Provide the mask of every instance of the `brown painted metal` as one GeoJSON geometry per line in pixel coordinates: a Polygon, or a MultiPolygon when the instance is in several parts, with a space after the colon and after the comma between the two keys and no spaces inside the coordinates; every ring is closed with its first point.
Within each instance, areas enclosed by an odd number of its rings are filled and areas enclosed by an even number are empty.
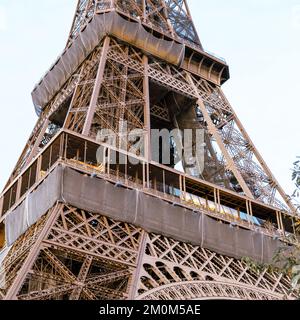
{"type": "Polygon", "coordinates": [[[155,234],[149,234],[129,224],[114,221],[96,214],[92,214],[64,204],[59,204],[45,216],[39,224],[33,227],[14,245],[4,263],[5,270],[9,276],[5,287],[0,289],[1,296],[6,299],[34,300],[61,299],[68,297],[72,299],[145,299],[149,300],[170,299],[220,298],[253,300],[278,299],[293,299],[293,295],[289,290],[289,279],[282,275],[265,271],[259,275],[251,271],[245,263],[230,257],[223,256],[210,251],[155,234]]]}
{"type": "MultiPolygon", "coordinates": [[[[115,10],[131,21],[140,21],[144,27],[160,39],[174,40],[185,45],[186,52],[181,66],[174,66],[112,36],[106,36],[92,52],[88,53],[84,61],[43,109],[38,121],[0,199],[0,224],[38,186],[57,165],[66,165],[88,175],[96,175],[111,182],[120,183],[160,199],[198,210],[197,205],[187,200],[188,189],[205,190],[211,195],[215,209],[211,210],[208,203],[200,210],[223,223],[233,223],[238,227],[250,230],[257,230],[251,218],[257,215],[257,208],[269,214],[276,227],[271,224],[262,226],[258,230],[271,237],[276,236],[288,244],[298,245],[297,236],[286,231],[287,217],[297,219],[297,212],[257,150],[219,86],[229,78],[226,63],[206,53],[202,47],[185,0],[79,0],[67,46],[68,48],[94,15],[115,10]],[[205,170],[201,176],[194,177],[152,161],[151,138],[150,130],[153,126],[177,128],[189,121],[196,128],[204,130],[206,143],[205,170]],[[96,139],[100,128],[111,129],[117,136],[121,149],[106,145],[109,158],[116,149],[127,157],[131,155],[123,137],[120,121],[128,121],[128,131],[135,129],[143,130],[146,143],[145,154],[135,155],[141,162],[141,176],[132,177],[128,174],[129,166],[125,164],[125,175],[118,168],[112,170],[110,162],[103,161],[101,170],[88,159],[89,146],[100,147],[96,139]],[[246,221],[223,214],[221,207],[225,198],[235,209],[242,205],[250,220],[246,221]],[[180,189],[180,198],[167,194],[168,176],[173,176],[180,189]],[[151,169],[161,174],[163,187],[159,189],[151,169]],[[31,170],[36,173],[34,179],[27,179],[31,170]]],[[[0,299],[41,300],[52,299],[89,300],[110,299],[193,299],[212,298],[241,299],[294,299],[288,277],[266,270],[258,276],[242,261],[160,235],[149,233],[135,226],[76,208],[64,203],[58,204],[16,241],[3,262],[0,274],[5,274],[5,284],[0,289],[0,299]]]]}
{"type": "Polygon", "coordinates": [[[101,85],[103,80],[104,70],[106,64],[107,54],[109,48],[110,38],[106,37],[103,44],[98,70],[93,91],[91,100],[86,117],[85,123],[83,129],[83,134],[85,135],[89,135],[92,124],[92,121],[94,117],[97,105],[97,102],[101,85]]]}

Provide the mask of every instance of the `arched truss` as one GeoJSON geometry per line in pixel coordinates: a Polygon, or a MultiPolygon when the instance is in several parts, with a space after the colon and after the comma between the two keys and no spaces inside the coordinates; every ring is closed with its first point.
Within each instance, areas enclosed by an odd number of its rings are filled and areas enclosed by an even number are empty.
{"type": "MultiPolygon", "coordinates": [[[[162,128],[162,122],[171,128],[178,127],[178,122],[191,121],[184,116],[187,109],[193,114],[192,121],[197,129],[205,129],[207,143],[205,180],[262,202],[289,211],[294,215],[295,208],[261,157],[220,88],[224,67],[220,72],[218,60],[190,56],[181,67],[156,52],[142,50],[129,43],[107,36],[78,65],[72,66],[70,73],[54,96],[46,103],[35,128],[21,156],[9,182],[11,195],[22,192],[13,182],[54,137],[58,130],[63,128],[95,140],[99,129],[111,129],[122,143],[123,134],[121,120],[128,122],[128,131],[135,129],[142,130],[149,146],[151,122],[162,128]]],[[[261,274],[255,274],[243,261],[159,235],[150,234],[128,223],[115,221],[102,214],[93,213],[59,203],[15,243],[0,266],[0,299],[68,299],[72,300],[85,299],[139,298],[156,299],[195,299],[216,297],[236,299],[266,299],[293,298],[290,288],[290,280],[285,276],[264,270],[261,274]]],[[[115,8],[124,15],[129,9],[128,19],[139,21],[154,34],[159,33],[162,39],[171,36],[182,44],[188,42],[190,49],[195,45],[201,49],[201,45],[195,29],[185,0],[79,0],[74,22],[70,37],[71,43],[94,14],[108,11],[115,8]]],[[[144,156],[151,161],[151,152],[147,149],[144,156]]]]}
{"type": "Polygon", "coordinates": [[[180,242],[163,236],[152,234],[145,235],[145,255],[140,263],[140,271],[136,285],[136,290],[134,298],[139,299],[155,299],[154,300],[214,298],[220,297],[226,298],[247,300],[284,299],[284,298],[293,299],[294,297],[290,290],[290,280],[285,276],[265,270],[260,274],[253,272],[246,263],[240,260],[236,259],[216,253],[207,249],[180,242]]]}
{"type": "Polygon", "coordinates": [[[138,297],[139,300],[207,300],[211,299],[226,300],[281,300],[282,298],[280,295],[261,290],[254,289],[248,286],[245,286],[234,284],[218,282],[202,281],[191,281],[189,282],[185,282],[167,285],[154,289],[138,297]]]}
{"type": "Polygon", "coordinates": [[[290,292],[290,279],[285,276],[265,270],[259,274],[254,273],[244,262],[186,243],[179,242],[161,235],[149,234],[141,229],[127,223],[115,221],[99,214],[89,212],[64,204],[59,203],[17,240],[0,266],[0,279],[5,280],[0,283],[0,300],[51,300],[55,299],[74,300],[139,299],[167,300],[180,299],[229,299],[262,300],[295,299],[294,294],[290,292]]]}

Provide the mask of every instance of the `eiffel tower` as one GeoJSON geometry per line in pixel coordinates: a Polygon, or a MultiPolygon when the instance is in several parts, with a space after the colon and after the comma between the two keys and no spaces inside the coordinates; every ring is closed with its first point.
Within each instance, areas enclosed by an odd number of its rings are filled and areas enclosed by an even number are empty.
{"type": "MultiPolygon", "coordinates": [[[[0,205],[0,300],[91,300],[124,299],[148,300],[225,299],[262,300],[294,299],[296,295],[290,289],[290,279],[286,276],[266,269],[257,274],[245,261],[245,256],[261,263],[269,263],[279,247],[298,245],[299,237],[294,226],[300,218],[292,203],[260,155],[224,94],[221,87],[229,78],[229,68],[225,61],[205,51],[194,26],[186,0],[79,0],[69,38],[63,52],[33,90],[32,96],[38,120],[1,196],[0,205]],[[178,141],[184,142],[182,136],[161,136],[155,146],[151,132],[155,130],[189,130],[202,132],[202,154],[193,167],[186,161],[180,160],[178,141]],[[168,142],[172,161],[165,163],[162,145],[168,142]],[[105,137],[100,133],[104,130],[110,133],[105,137]],[[140,133],[139,139],[131,132],[140,133]]],[[[194,155],[198,140],[192,139],[191,151],[194,155]]]]}

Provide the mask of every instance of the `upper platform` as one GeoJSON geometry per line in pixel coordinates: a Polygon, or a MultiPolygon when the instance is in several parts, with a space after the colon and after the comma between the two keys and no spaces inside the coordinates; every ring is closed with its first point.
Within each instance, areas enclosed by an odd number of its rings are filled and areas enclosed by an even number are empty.
{"type": "Polygon", "coordinates": [[[79,66],[101,41],[106,36],[110,36],[137,48],[149,55],[186,70],[205,79],[216,85],[221,85],[229,79],[229,68],[225,61],[204,51],[189,14],[188,15],[184,0],[175,2],[183,4],[181,10],[171,5],[176,1],[160,1],[166,9],[162,12],[169,12],[168,19],[163,18],[162,13],[142,15],[131,9],[125,3],[140,3],[144,1],[98,1],[93,10],[89,10],[87,6],[90,1],[80,0],[78,6],[73,25],[66,48],[34,89],[32,93],[33,101],[38,115],[61,88],[64,83],[69,79],[79,66]]]}

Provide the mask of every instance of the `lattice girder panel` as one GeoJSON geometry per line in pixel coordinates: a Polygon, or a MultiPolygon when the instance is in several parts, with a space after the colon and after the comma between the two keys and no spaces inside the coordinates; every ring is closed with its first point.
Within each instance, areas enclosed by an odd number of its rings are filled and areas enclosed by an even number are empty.
{"type": "Polygon", "coordinates": [[[85,61],[78,71],[79,73],[79,79],[76,84],[76,86],[69,109],[65,125],[69,129],[78,133],[82,133],[86,118],[87,113],[89,108],[93,93],[98,70],[102,47],[96,48],[92,54],[85,61]]]}
{"type": "Polygon", "coordinates": [[[143,0],[138,1],[136,0],[116,0],[115,3],[115,7],[122,12],[123,12],[134,17],[142,17],[144,16],[144,12],[143,3],[142,5],[143,0]]]}
{"type": "Polygon", "coordinates": [[[219,297],[241,299],[268,299],[295,298],[290,291],[290,279],[281,274],[271,273],[266,270],[259,274],[254,272],[242,261],[216,253],[206,249],[156,234],[149,234],[130,224],[113,220],[101,215],[89,212],[64,204],[58,204],[22,237],[17,241],[4,262],[5,269],[8,274],[6,287],[0,290],[2,299],[38,300],[59,299],[83,300],[130,299],[198,299],[219,297]]]}
{"type": "Polygon", "coordinates": [[[72,100],[65,125],[67,129],[88,135],[96,139],[100,131],[109,129],[115,134],[118,140],[116,145],[121,145],[124,133],[124,122],[127,127],[127,132],[138,129],[145,130],[144,118],[145,98],[144,86],[145,70],[143,63],[143,54],[133,48],[124,45],[111,38],[107,38],[104,47],[98,48],[91,54],[89,59],[84,63],[80,69],[80,81],[78,81],[72,100]],[[132,60],[134,64],[137,64],[142,67],[138,69],[132,67],[132,65],[120,62],[119,59],[111,59],[111,53],[113,50],[121,54],[126,59],[132,60]]]}
{"type": "Polygon", "coordinates": [[[290,290],[290,279],[283,275],[270,272],[267,269],[258,274],[252,271],[245,263],[240,260],[218,254],[209,250],[186,243],[179,242],[172,239],[160,235],[148,234],[145,248],[145,254],[141,263],[141,268],[139,276],[139,283],[136,295],[136,299],[176,299],[193,299],[211,297],[209,298],[218,297],[242,299],[274,299],[291,298],[295,296],[290,290]],[[184,295],[176,295],[175,288],[182,288],[184,295]],[[209,289],[211,285],[216,286],[220,290],[212,291],[209,289]],[[195,291],[193,296],[190,290],[186,291],[192,285],[195,291]],[[228,294],[222,295],[227,292],[235,294],[228,294]],[[204,292],[200,290],[204,288],[206,288],[204,292]]]}
{"type": "Polygon", "coordinates": [[[168,20],[168,15],[166,5],[164,0],[146,0],[145,7],[145,21],[157,28],[161,29],[165,32],[173,32],[173,30],[168,20]]]}
{"type": "Polygon", "coordinates": [[[165,1],[168,13],[168,17],[173,27],[173,29],[179,37],[183,39],[191,42],[197,45],[201,45],[197,32],[194,25],[189,11],[185,0],[167,0],[165,1]]]}
{"type": "Polygon", "coordinates": [[[112,265],[91,256],[78,255],[75,250],[73,251],[55,250],[48,248],[42,250],[39,257],[27,278],[18,296],[18,300],[46,300],[55,298],[61,300],[66,298],[71,300],[88,299],[94,300],[112,298],[112,293],[116,297],[126,299],[127,293],[127,287],[130,275],[132,271],[121,265],[112,265]],[[111,295],[107,296],[107,291],[111,292],[111,295]]]}
{"type": "Polygon", "coordinates": [[[197,87],[198,93],[202,100],[208,114],[213,124],[214,128],[210,128],[211,132],[217,132],[222,140],[222,146],[228,151],[227,162],[228,158],[232,159],[235,167],[242,176],[244,181],[253,197],[270,205],[277,206],[281,209],[287,210],[290,209],[292,213],[295,213],[295,209],[275,178],[274,177],[250,139],[241,123],[220,88],[215,87],[213,92],[209,86],[203,87],[204,80],[191,77],[191,81],[197,87]],[[276,199],[274,195],[276,193],[280,197],[276,199]],[[253,190],[254,186],[257,191],[253,190]],[[213,96],[213,100],[209,99],[213,96]]]}
{"type": "Polygon", "coordinates": [[[96,12],[100,12],[105,11],[112,8],[113,1],[111,0],[78,0],[78,2],[74,18],[72,27],[70,33],[68,42],[68,46],[72,40],[74,40],[82,29],[95,14],[96,12]]]}
{"type": "Polygon", "coordinates": [[[0,272],[2,281],[0,289],[0,293],[4,296],[6,295],[13,284],[24,262],[28,256],[32,247],[37,240],[42,231],[45,226],[46,220],[46,216],[41,219],[13,244],[4,260],[1,264],[0,272]]]}
{"type": "MultiPolygon", "coordinates": [[[[144,105],[143,82],[144,75],[131,70],[123,65],[119,64],[114,61],[108,60],[102,85],[98,101],[98,115],[105,117],[105,123],[99,123],[99,127],[104,129],[108,128],[104,124],[109,123],[111,128],[113,128],[118,134],[120,131],[119,125],[120,121],[126,121],[128,125],[128,130],[130,131],[134,129],[143,129],[144,125],[144,105]],[[105,113],[105,109],[109,111],[105,113]],[[113,117],[110,119],[110,114],[113,117]]],[[[95,119],[94,125],[97,121],[95,119]]]]}
{"type": "Polygon", "coordinates": [[[14,244],[3,263],[3,270],[6,274],[5,284],[0,291],[2,299],[39,300],[68,299],[73,300],[84,299],[98,300],[113,299],[127,299],[131,289],[132,276],[137,266],[138,253],[142,236],[142,230],[126,223],[114,221],[98,214],[94,214],[63,204],[58,204],[35,225],[31,228],[14,244]]]}

